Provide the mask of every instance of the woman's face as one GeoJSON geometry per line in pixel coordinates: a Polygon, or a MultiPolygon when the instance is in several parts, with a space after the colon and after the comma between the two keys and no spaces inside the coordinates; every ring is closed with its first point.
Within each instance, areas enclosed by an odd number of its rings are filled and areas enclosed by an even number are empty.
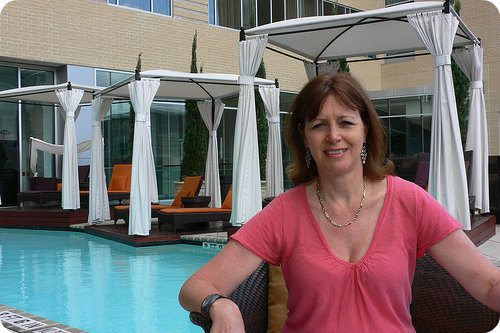
{"type": "Polygon", "coordinates": [[[334,96],[330,95],[325,101],[317,117],[305,122],[304,139],[305,146],[310,148],[311,154],[315,161],[320,174],[343,175],[362,167],[360,155],[363,143],[365,141],[366,131],[359,112],[345,107],[338,103],[334,96]]]}

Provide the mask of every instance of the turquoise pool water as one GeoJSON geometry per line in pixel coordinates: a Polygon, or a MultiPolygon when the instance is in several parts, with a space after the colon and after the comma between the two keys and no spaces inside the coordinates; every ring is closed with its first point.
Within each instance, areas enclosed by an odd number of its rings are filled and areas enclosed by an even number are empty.
{"type": "Polygon", "coordinates": [[[178,244],[140,248],[136,248],[79,232],[12,229],[0,229],[0,303],[93,333],[108,333],[112,332],[129,333],[180,333],[201,332],[200,328],[190,324],[187,312],[180,307],[177,299],[179,290],[183,282],[195,271],[217,253],[217,250],[204,249],[200,246],[178,244]]]}

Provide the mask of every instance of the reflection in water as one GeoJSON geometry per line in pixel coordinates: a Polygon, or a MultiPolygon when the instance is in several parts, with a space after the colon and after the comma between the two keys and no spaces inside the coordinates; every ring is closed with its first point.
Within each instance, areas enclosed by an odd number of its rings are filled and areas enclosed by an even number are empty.
{"type": "Polygon", "coordinates": [[[188,314],[178,304],[177,296],[181,285],[187,278],[217,252],[190,245],[173,245],[136,248],[77,232],[0,229],[0,267],[2,303],[17,308],[94,333],[115,332],[199,332],[197,328],[189,323],[188,314]]]}

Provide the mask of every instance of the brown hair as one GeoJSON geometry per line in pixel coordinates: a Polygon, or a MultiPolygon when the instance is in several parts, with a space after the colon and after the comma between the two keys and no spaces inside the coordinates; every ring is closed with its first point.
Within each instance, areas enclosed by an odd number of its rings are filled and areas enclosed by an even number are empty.
{"type": "Polygon", "coordinates": [[[367,158],[363,171],[365,176],[371,179],[381,180],[388,174],[393,174],[394,165],[386,159],[387,147],[387,138],[385,130],[367,94],[358,81],[349,74],[345,73],[339,73],[333,76],[329,75],[317,76],[306,84],[295,99],[291,108],[291,114],[288,119],[286,137],[292,156],[292,161],[288,169],[288,176],[294,184],[309,183],[318,176],[317,166],[312,158],[309,169],[305,163],[305,149],[303,137],[305,122],[313,119],[318,115],[325,100],[330,96],[334,96],[340,104],[350,109],[359,111],[367,132],[366,140],[367,158]]]}

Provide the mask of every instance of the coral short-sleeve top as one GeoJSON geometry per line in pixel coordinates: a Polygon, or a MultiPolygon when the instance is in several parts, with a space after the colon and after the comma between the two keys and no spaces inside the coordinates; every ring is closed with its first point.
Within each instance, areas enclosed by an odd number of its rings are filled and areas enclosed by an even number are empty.
{"type": "Polygon", "coordinates": [[[412,326],[409,308],[411,301],[411,286],[416,264],[416,258],[422,256],[428,248],[462,226],[445,209],[426,192],[414,184],[394,176],[387,176],[387,192],[372,241],[365,255],[358,262],[350,263],[337,257],[327,242],[309,206],[305,186],[301,185],[279,196],[240,229],[232,238],[266,261],[274,265],[281,265],[288,291],[288,313],[283,332],[347,332],[351,333],[372,332],[415,332],[412,326]]]}

